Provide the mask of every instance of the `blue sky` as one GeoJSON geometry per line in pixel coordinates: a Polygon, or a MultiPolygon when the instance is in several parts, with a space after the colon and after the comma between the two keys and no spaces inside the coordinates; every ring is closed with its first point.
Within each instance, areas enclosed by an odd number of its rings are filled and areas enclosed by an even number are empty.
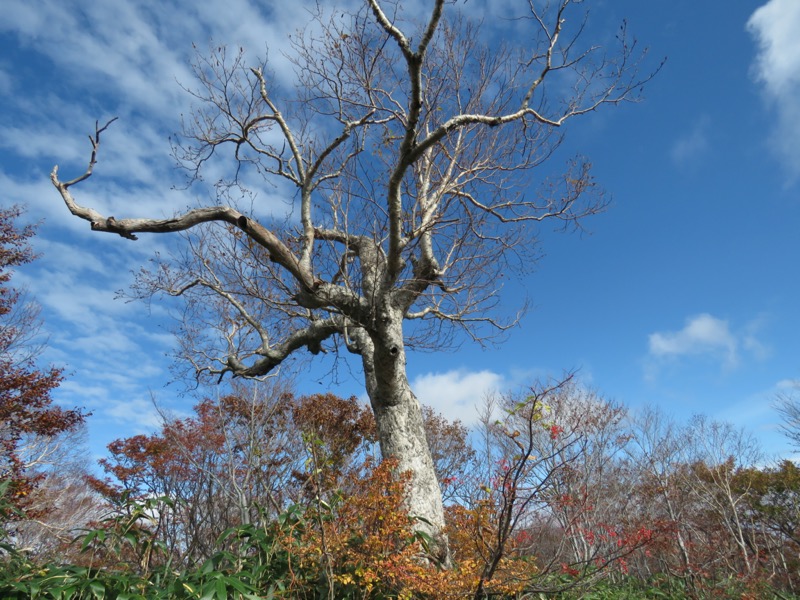
{"type": "MultiPolygon", "coordinates": [[[[768,453],[789,453],[788,443],[775,431],[779,418],[772,406],[776,393],[791,391],[800,381],[800,279],[797,275],[800,234],[800,1],[786,0],[724,2],[612,0],[593,2],[590,34],[608,38],[625,18],[629,29],[650,51],[653,67],[666,55],[667,65],[646,88],[644,102],[592,114],[570,125],[566,149],[587,156],[594,164],[594,175],[613,201],[608,211],[588,221],[585,235],[542,233],[543,257],[532,274],[507,291],[504,301],[511,309],[526,290],[534,307],[501,345],[484,349],[466,342],[455,352],[410,355],[409,374],[418,396],[447,415],[471,422],[484,391],[520,388],[535,378],[577,368],[583,383],[633,408],[653,403],[680,420],[699,412],[746,427],[762,440],[768,453]]],[[[67,0],[4,0],[0,32],[0,203],[27,205],[29,219],[43,222],[35,245],[43,258],[16,276],[41,303],[50,345],[44,359],[66,368],[69,377],[56,394],[58,402],[91,409],[90,440],[95,455],[113,438],[146,431],[158,421],[150,397],[180,415],[189,411],[193,401],[168,384],[172,339],[166,307],[115,300],[116,291],[127,288],[138,265],[180,240],[144,235],[135,243],[114,236],[91,234],[85,222],[70,216],[47,177],[56,162],[65,177],[84,169],[95,119],[121,118],[108,133],[95,177],[79,189],[80,201],[115,216],[161,216],[197,201],[190,190],[176,191],[168,138],[192,103],[178,83],[192,83],[188,65],[193,43],[242,45],[255,59],[268,44],[277,76],[288,81],[292,74],[281,57],[288,35],[308,19],[300,1],[273,10],[269,1],[259,9],[247,0],[195,3],[137,0],[91,3],[67,0]]],[[[303,393],[330,387],[343,394],[362,394],[359,379],[343,367],[334,386],[320,367],[297,381],[303,393]]],[[[470,0],[464,7],[495,25],[513,0],[470,0]]],[[[277,190],[264,187],[259,201],[277,211],[283,206],[277,190]]]]}

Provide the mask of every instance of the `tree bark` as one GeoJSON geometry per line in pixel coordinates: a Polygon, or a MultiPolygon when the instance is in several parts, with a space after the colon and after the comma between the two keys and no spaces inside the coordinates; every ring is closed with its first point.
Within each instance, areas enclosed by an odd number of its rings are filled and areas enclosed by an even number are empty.
{"type": "Polygon", "coordinates": [[[430,548],[431,558],[444,566],[450,563],[448,539],[444,531],[445,523],[442,496],[426,436],[421,406],[411,389],[406,373],[406,356],[403,341],[403,313],[395,308],[379,315],[378,331],[364,334],[358,342],[364,370],[366,386],[378,431],[381,453],[384,458],[396,458],[399,470],[410,474],[410,482],[407,490],[406,505],[410,515],[417,518],[416,529],[430,536],[433,542],[430,548]]]}

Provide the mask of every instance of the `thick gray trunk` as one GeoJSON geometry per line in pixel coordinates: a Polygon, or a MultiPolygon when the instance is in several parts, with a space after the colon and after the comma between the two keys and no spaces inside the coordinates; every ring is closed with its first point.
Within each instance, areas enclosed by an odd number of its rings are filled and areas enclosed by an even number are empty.
{"type": "Polygon", "coordinates": [[[420,404],[411,390],[406,374],[406,361],[403,341],[402,318],[397,314],[395,318],[384,318],[379,334],[370,337],[362,351],[362,356],[367,390],[377,425],[382,456],[386,458],[393,457],[397,460],[399,469],[410,473],[411,479],[407,494],[407,506],[410,514],[421,519],[417,524],[417,529],[429,534],[434,540],[434,558],[445,563],[449,562],[449,550],[444,528],[444,512],[440,486],[436,476],[432,459],[426,437],[420,404]]]}

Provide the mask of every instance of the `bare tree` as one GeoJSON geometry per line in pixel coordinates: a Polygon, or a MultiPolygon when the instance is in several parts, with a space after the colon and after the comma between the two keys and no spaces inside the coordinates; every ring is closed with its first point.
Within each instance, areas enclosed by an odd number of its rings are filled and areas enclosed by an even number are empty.
{"type": "Polygon", "coordinates": [[[778,394],[774,405],[783,420],[780,426],[781,432],[789,439],[796,448],[800,447],[800,394],[797,393],[800,388],[800,384],[796,384],[793,393],[782,393],[778,394]]]}
{"type": "Polygon", "coordinates": [[[690,443],[689,455],[692,460],[689,485],[702,501],[706,510],[717,516],[729,538],[735,545],[739,561],[732,556],[730,570],[751,577],[758,567],[758,560],[761,550],[753,536],[753,527],[748,521],[746,498],[751,486],[747,479],[737,481],[737,475],[747,468],[753,468],[764,460],[758,441],[742,429],[738,429],[729,423],[712,421],[702,416],[695,416],[689,426],[690,443]]]}
{"type": "Polygon", "coordinates": [[[41,440],[30,437],[25,439],[20,450],[21,456],[35,457],[35,464],[26,467],[37,474],[36,488],[31,493],[25,508],[26,518],[10,524],[16,546],[23,551],[40,559],[58,557],[63,561],[68,546],[75,536],[76,531],[98,521],[108,513],[108,505],[87,484],[86,477],[90,470],[90,459],[86,444],[86,425],[81,425],[69,431],[41,440]]]}
{"type": "Polygon", "coordinates": [[[620,29],[617,51],[583,43],[586,20],[581,1],[529,2],[507,17],[515,27],[529,24],[520,47],[490,43],[466,11],[443,0],[433,2],[427,17],[418,22],[405,17],[398,2],[369,0],[353,13],[318,9],[308,30],[292,37],[296,85],[287,90],[263,65],[249,68],[241,52],[231,57],[221,48],[194,64],[198,85],[190,90],[198,103],[175,154],[195,179],[227,148],[233,155],[232,177],[219,183],[221,199],[253,169],[279,189],[293,188],[298,212],[284,224],[242,212],[231,203],[197,208],[168,219],[110,218],[77,203],[70,189],[92,175],[104,126],[96,127],[89,166],[81,176],[62,182],[55,167],[50,178],[72,214],[90,222],[92,229],[134,239],[141,232],[163,233],[190,230],[194,233],[178,268],[159,267],[140,278],[138,292],[182,296],[198,314],[219,313],[186,336],[186,353],[198,375],[256,377],[268,375],[290,356],[306,348],[311,354],[342,347],[360,358],[384,456],[397,456],[400,468],[411,472],[408,506],[446,550],[441,494],[425,438],[421,410],[406,377],[406,348],[424,345],[435,347],[459,328],[480,341],[492,328],[501,330],[513,323],[490,316],[506,275],[536,259],[535,225],[550,220],[567,227],[604,208],[585,161],[575,159],[562,177],[546,179],[532,192],[533,170],[549,158],[560,141],[559,128],[571,119],[608,105],[634,99],[647,77],[638,75],[639,51],[620,29]]]}
{"type": "Polygon", "coordinates": [[[674,527],[674,541],[677,547],[676,551],[659,553],[655,558],[660,564],[660,569],[674,576],[685,578],[688,586],[693,586],[693,546],[691,542],[693,521],[688,515],[691,511],[693,498],[686,474],[688,460],[687,456],[690,437],[686,431],[660,411],[651,407],[646,407],[632,418],[633,437],[629,449],[632,461],[637,464],[639,483],[637,490],[643,509],[674,527]],[[672,565],[676,558],[678,565],[672,565]]]}

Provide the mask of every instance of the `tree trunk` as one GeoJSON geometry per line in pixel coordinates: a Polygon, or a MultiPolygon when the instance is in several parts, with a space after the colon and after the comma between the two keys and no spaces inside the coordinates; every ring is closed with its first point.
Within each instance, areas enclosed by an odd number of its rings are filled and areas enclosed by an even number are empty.
{"type": "Polygon", "coordinates": [[[433,541],[431,548],[432,558],[443,564],[449,564],[449,546],[444,530],[444,512],[441,492],[426,436],[421,407],[409,384],[406,373],[406,359],[403,341],[402,316],[397,310],[395,315],[381,318],[380,331],[369,335],[361,351],[366,385],[377,427],[381,451],[384,458],[395,457],[400,471],[409,472],[411,477],[407,491],[407,507],[411,515],[420,518],[416,525],[417,529],[430,535],[433,541]]]}

